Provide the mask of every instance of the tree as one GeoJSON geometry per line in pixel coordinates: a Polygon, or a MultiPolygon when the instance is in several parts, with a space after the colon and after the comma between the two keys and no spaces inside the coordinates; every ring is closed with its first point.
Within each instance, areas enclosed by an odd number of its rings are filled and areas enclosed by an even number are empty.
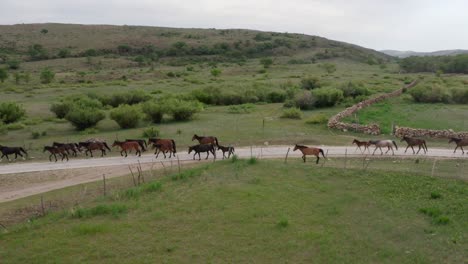
{"type": "Polygon", "coordinates": [[[8,73],[6,69],[4,68],[0,68],[0,81],[3,83],[8,77],[8,73]]]}
{"type": "Polygon", "coordinates": [[[120,127],[124,129],[129,128],[133,128],[137,126],[141,116],[140,115],[139,109],[136,108],[138,107],[128,105],[124,104],[126,105],[121,105],[117,108],[113,109],[110,114],[111,119],[117,122],[120,127]]]}
{"type": "Polygon", "coordinates": [[[95,108],[84,108],[73,106],[67,114],[65,118],[75,126],[77,130],[84,130],[91,127],[94,127],[97,123],[105,118],[105,115],[103,111],[95,108]]]}
{"type": "Polygon", "coordinates": [[[55,73],[48,68],[45,68],[41,73],[40,75],[41,83],[46,84],[48,84],[52,82],[53,81],[55,77],[55,73]]]}
{"type": "Polygon", "coordinates": [[[46,34],[48,33],[48,29],[42,29],[40,32],[45,35],[46,34]]]}
{"type": "Polygon", "coordinates": [[[270,67],[273,64],[273,60],[270,58],[262,58],[260,61],[260,62],[263,66],[265,69],[270,67]]]}

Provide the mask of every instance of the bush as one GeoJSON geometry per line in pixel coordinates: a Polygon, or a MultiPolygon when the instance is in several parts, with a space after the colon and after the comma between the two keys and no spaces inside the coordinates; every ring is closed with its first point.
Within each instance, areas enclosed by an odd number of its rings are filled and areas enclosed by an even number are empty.
{"type": "Polygon", "coordinates": [[[359,96],[365,96],[370,95],[370,91],[365,87],[363,83],[350,81],[350,82],[347,83],[340,86],[339,89],[343,91],[344,98],[345,97],[351,97],[355,98],[359,96]]]}
{"type": "Polygon", "coordinates": [[[20,61],[15,59],[10,59],[6,61],[6,63],[10,69],[15,70],[19,69],[20,67],[20,61]]]}
{"type": "Polygon", "coordinates": [[[468,102],[468,89],[466,88],[454,88],[451,90],[452,96],[452,98],[453,102],[461,104],[467,104],[468,102]]]}
{"type": "Polygon", "coordinates": [[[297,119],[302,119],[302,113],[300,109],[298,108],[289,108],[284,110],[282,115],[281,116],[282,118],[297,119]]]}
{"type": "Polygon", "coordinates": [[[46,68],[41,72],[40,77],[41,83],[45,84],[49,84],[50,83],[54,80],[55,76],[55,73],[49,69],[47,68],[46,68]]]}
{"type": "Polygon", "coordinates": [[[62,58],[66,58],[71,56],[71,52],[68,48],[64,48],[60,50],[57,55],[58,55],[58,57],[62,58]]]}
{"type": "Polygon", "coordinates": [[[221,73],[222,71],[221,70],[217,68],[213,68],[211,71],[211,75],[215,77],[218,77],[221,73]]]}
{"type": "Polygon", "coordinates": [[[287,97],[287,96],[286,92],[282,91],[272,91],[267,94],[267,101],[270,103],[280,103],[285,101],[287,97]]]}
{"type": "Polygon", "coordinates": [[[151,128],[147,128],[143,130],[142,136],[147,138],[151,138],[158,137],[160,135],[160,131],[157,129],[153,127],[149,127],[151,128]]]}
{"type": "Polygon", "coordinates": [[[4,103],[0,103],[0,121],[3,123],[7,124],[19,121],[21,118],[25,117],[26,113],[23,107],[16,103],[12,102],[2,102],[4,103]]]}
{"type": "Polygon", "coordinates": [[[153,101],[149,101],[145,103],[144,103],[142,107],[142,110],[153,123],[161,123],[163,118],[163,115],[167,112],[166,108],[168,107],[159,102],[153,101]]]}
{"type": "Polygon", "coordinates": [[[319,78],[315,77],[309,77],[307,78],[303,78],[301,81],[301,86],[303,89],[310,90],[321,87],[321,84],[319,78]]]}
{"type": "Polygon", "coordinates": [[[53,103],[50,108],[51,111],[55,114],[57,118],[65,118],[70,109],[70,102],[56,102],[58,103],[53,103]]]}
{"type": "Polygon", "coordinates": [[[316,99],[315,106],[318,107],[326,107],[333,106],[343,100],[343,91],[339,89],[333,88],[319,88],[312,91],[312,96],[316,99]]]}
{"type": "Polygon", "coordinates": [[[118,107],[118,106],[123,104],[132,105],[141,103],[151,99],[151,96],[146,92],[142,90],[132,90],[134,91],[129,91],[116,93],[108,96],[104,96],[94,95],[92,96],[95,97],[105,105],[109,105],[113,107],[118,107]]]}
{"type": "Polygon", "coordinates": [[[408,91],[410,92],[409,93],[412,97],[415,102],[430,103],[440,103],[438,102],[448,103],[450,99],[450,95],[446,89],[437,84],[432,85],[434,86],[424,85],[417,86],[408,91]]]}
{"type": "Polygon", "coordinates": [[[8,77],[8,73],[6,69],[4,68],[0,68],[0,81],[3,83],[8,77]]]}
{"type": "Polygon", "coordinates": [[[247,104],[235,105],[233,105],[228,108],[228,112],[231,113],[235,114],[250,113],[254,111],[256,107],[255,106],[254,104],[248,103],[247,104]]]}
{"type": "Polygon", "coordinates": [[[138,109],[134,106],[126,105],[120,105],[119,107],[112,110],[110,114],[111,119],[117,122],[120,127],[125,129],[128,128],[133,128],[137,126],[140,119],[140,113],[138,109]]]}
{"type": "Polygon", "coordinates": [[[309,110],[315,108],[316,99],[315,98],[310,91],[303,91],[303,92],[296,94],[295,98],[294,99],[294,106],[299,108],[303,110],[309,110]]]}
{"type": "Polygon", "coordinates": [[[317,114],[307,119],[306,122],[308,124],[326,124],[328,121],[328,117],[325,115],[321,114],[317,114]]]}
{"type": "Polygon", "coordinates": [[[262,58],[261,60],[260,58],[260,63],[262,64],[265,69],[270,67],[273,63],[273,60],[270,58],[262,58]]]}
{"type": "Polygon", "coordinates": [[[65,117],[65,118],[75,126],[77,130],[84,130],[91,127],[94,127],[97,123],[105,118],[105,115],[103,111],[96,108],[84,108],[77,106],[79,105],[74,105],[69,111],[65,117]]]}
{"type": "Polygon", "coordinates": [[[168,101],[167,104],[170,110],[171,115],[172,115],[174,120],[179,121],[190,120],[193,116],[197,112],[201,111],[202,107],[200,103],[199,102],[191,101],[187,101],[175,99],[174,100],[168,101]]]}

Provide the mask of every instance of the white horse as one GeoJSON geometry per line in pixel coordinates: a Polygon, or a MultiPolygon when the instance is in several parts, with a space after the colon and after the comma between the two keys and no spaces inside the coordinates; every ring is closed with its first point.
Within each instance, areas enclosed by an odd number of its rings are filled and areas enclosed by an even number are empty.
{"type": "Polygon", "coordinates": [[[389,149],[384,153],[387,154],[391,149],[392,151],[392,155],[394,155],[393,146],[394,145],[397,151],[398,149],[398,148],[395,141],[391,140],[371,140],[368,142],[372,145],[375,145],[375,148],[372,155],[374,155],[376,150],[379,148],[381,151],[381,155],[383,155],[382,147],[386,147],[389,149]]]}

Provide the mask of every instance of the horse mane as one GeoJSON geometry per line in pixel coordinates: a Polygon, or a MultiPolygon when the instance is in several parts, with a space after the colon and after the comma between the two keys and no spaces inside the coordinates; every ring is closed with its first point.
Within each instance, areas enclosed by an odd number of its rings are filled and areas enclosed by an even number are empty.
{"type": "Polygon", "coordinates": [[[296,147],[301,148],[308,148],[308,147],[304,145],[300,145],[296,144],[296,147]]]}

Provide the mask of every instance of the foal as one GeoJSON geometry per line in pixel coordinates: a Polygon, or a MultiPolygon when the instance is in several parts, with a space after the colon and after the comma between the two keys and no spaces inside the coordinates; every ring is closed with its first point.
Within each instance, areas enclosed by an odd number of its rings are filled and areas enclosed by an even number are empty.
{"type": "Polygon", "coordinates": [[[364,153],[361,148],[362,145],[364,148],[364,152],[367,149],[370,154],[369,146],[372,145],[367,141],[360,141],[356,139],[354,139],[352,143],[352,144],[356,144],[357,146],[356,151],[359,147],[359,151],[360,149],[361,153],[364,153]]]}
{"type": "Polygon", "coordinates": [[[298,150],[299,149],[302,153],[303,154],[302,158],[305,164],[306,160],[306,155],[314,155],[317,157],[316,162],[317,165],[319,162],[320,157],[319,156],[320,152],[322,154],[323,158],[326,158],[322,149],[320,148],[309,147],[302,145],[298,145],[296,144],[293,150],[294,151],[298,150]]]}
{"type": "Polygon", "coordinates": [[[234,154],[234,147],[230,146],[226,147],[218,145],[218,146],[217,150],[221,150],[223,153],[223,160],[225,157],[225,152],[228,152],[228,156],[227,158],[229,159],[232,153],[233,156],[234,154]]]}

